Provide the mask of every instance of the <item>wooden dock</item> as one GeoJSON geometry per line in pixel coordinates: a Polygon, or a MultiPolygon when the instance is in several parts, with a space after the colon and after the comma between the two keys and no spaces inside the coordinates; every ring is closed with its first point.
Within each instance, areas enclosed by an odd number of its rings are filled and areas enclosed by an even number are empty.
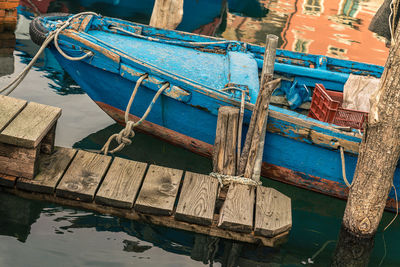
{"type": "Polygon", "coordinates": [[[0,96],[0,173],[0,190],[26,198],[37,199],[99,212],[183,230],[234,240],[251,243],[258,243],[268,246],[275,246],[285,241],[292,224],[290,198],[271,188],[235,184],[231,184],[224,200],[219,196],[220,186],[217,179],[206,175],[144,163],[69,148],[53,147],[54,141],[56,122],[61,113],[59,109],[7,97],[0,96]],[[225,201],[221,208],[217,207],[217,201],[225,201]]]}

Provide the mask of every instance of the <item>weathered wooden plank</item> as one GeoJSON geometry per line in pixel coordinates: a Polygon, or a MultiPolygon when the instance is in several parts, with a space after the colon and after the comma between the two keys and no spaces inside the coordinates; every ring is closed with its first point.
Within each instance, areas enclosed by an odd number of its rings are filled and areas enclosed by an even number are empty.
{"type": "Polygon", "coordinates": [[[27,192],[22,190],[4,188],[3,191],[10,193],[26,198],[56,203],[62,205],[64,205],[96,211],[100,213],[113,215],[126,218],[130,220],[136,220],[157,225],[199,233],[243,242],[263,244],[263,245],[272,247],[278,245],[287,240],[288,232],[283,233],[273,238],[268,238],[251,234],[240,233],[222,229],[213,224],[212,226],[195,225],[195,224],[175,220],[174,216],[163,216],[144,214],[136,212],[132,209],[123,209],[101,205],[91,202],[89,203],[75,200],[60,198],[50,194],[43,194],[27,192]]]}
{"type": "Polygon", "coordinates": [[[15,182],[17,179],[18,178],[14,176],[10,176],[5,174],[0,173],[0,186],[8,187],[12,188],[13,186],[14,188],[15,182]]]}
{"type": "Polygon", "coordinates": [[[181,191],[175,215],[175,219],[205,225],[211,225],[213,218],[215,204],[217,195],[218,185],[218,180],[209,176],[190,172],[186,172],[181,191]]]}
{"type": "Polygon", "coordinates": [[[2,143],[0,143],[0,173],[2,173],[19,177],[24,177],[29,179],[33,178],[37,171],[37,158],[39,151],[38,147],[36,148],[24,148],[2,143]]]}
{"type": "Polygon", "coordinates": [[[240,232],[244,232],[248,233],[252,231],[253,225],[253,215],[255,196],[255,191],[254,187],[246,185],[240,184],[230,184],[228,192],[226,198],[221,210],[220,215],[219,222],[218,226],[222,228],[240,232]]]}
{"type": "Polygon", "coordinates": [[[96,203],[123,208],[132,208],[134,202],[145,174],[147,165],[148,164],[119,158],[115,158],[95,197],[96,203]]]}
{"type": "Polygon", "coordinates": [[[111,162],[111,158],[112,157],[88,152],[80,150],[77,154],[65,173],[56,189],[56,195],[62,197],[81,200],[82,201],[92,201],[95,193],[111,162]]]}
{"type": "Polygon", "coordinates": [[[0,95],[0,115],[1,113],[0,120],[0,132],[15,118],[26,105],[27,101],[10,97],[6,96],[0,95]]]}
{"type": "Polygon", "coordinates": [[[256,205],[255,224],[254,230],[256,234],[261,235],[268,237],[276,236],[277,234],[282,233],[287,231],[292,227],[291,199],[273,188],[269,188],[258,186],[257,189],[256,205]]]}
{"type": "Polygon", "coordinates": [[[147,173],[138,197],[134,206],[134,209],[141,212],[162,215],[170,215],[172,212],[182,176],[183,172],[182,170],[173,169],[154,165],[151,165],[147,173]]]}
{"type": "Polygon", "coordinates": [[[57,122],[55,122],[55,123],[48,133],[46,134],[41,143],[41,152],[45,154],[52,154],[54,150],[55,139],[57,122]]]}
{"type": "Polygon", "coordinates": [[[29,179],[19,178],[16,184],[17,188],[29,191],[51,194],[54,193],[57,184],[66,170],[68,166],[71,162],[73,158],[76,153],[76,150],[67,148],[57,147],[52,155],[41,155],[39,158],[38,169],[38,173],[33,179],[29,179]]]}
{"type": "Polygon", "coordinates": [[[239,109],[232,107],[228,106],[224,106],[219,109],[218,114],[218,118],[216,130],[216,135],[213,154],[213,171],[219,173],[230,175],[236,175],[237,147],[237,142],[239,109]]]}
{"type": "Polygon", "coordinates": [[[49,131],[61,114],[61,109],[56,107],[49,106],[31,102],[26,105],[26,106],[19,114],[0,134],[0,142],[28,148],[36,148],[43,138],[49,131]]]}

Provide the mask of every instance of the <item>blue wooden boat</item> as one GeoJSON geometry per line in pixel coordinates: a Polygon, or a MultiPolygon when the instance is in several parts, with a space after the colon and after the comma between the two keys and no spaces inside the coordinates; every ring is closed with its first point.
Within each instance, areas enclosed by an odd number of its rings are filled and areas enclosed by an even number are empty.
{"type": "MultiPolygon", "coordinates": [[[[237,41],[231,41],[176,31],[160,29],[112,18],[88,15],[73,19],[71,25],[59,35],[59,45],[66,54],[77,57],[89,52],[93,55],[79,61],[66,60],[51,44],[49,48],[61,65],[98,105],[117,122],[123,123],[124,112],[133,89],[138,79],[145,73],[149,75],[137,92],[130,118],[135,119],[142,116],[157,91],[167,82],[171,85],[163,93],[140,130],[205,156],[210,156],[215,135],[218,107],[226,105],[240,106],[240,93],[223,89],[229,86],[249,89],[243,128],[246,133],[253,106],[259,92],[259,73],[262,67],[264,47],[237,41]]],[[[344,131],[334,125],[312,119],[298,112],[279,106],[271,105],[264,151],[262,174],[267,177],[340,198],[346,198],[348,190],[342,178],[340,147],[345,150],[346,173],[350,180],[354,173],[362,134],[357,130],[344,131]]],[[[305,86],[311,89],[318,83],[322,83],[327,89],[341,91],[350,73],[380,77],[384,68],[378,66],[314,55],[278,50],[275,66],[275,76],[282,78],[279,90],[283,92],[300,92],[305,86]]],[[[31,24],[31,38],[40,44],[49,32],[56,28],[57,23],[66,19],[66,14],[36,18],[31,24]]],[[[395,208],[394,192],[390,192],[387,208],[395,208]]],[[[393,183],[398,187],[400,175],[397,169],[393,183]]]]}

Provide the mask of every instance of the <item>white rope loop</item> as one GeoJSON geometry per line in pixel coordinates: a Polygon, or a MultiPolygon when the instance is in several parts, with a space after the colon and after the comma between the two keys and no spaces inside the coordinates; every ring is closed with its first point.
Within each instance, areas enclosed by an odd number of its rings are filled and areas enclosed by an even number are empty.
{"type": "Polygon", "coordinates": [[[127,145],[129,145],[133,142],[131,140],[135,135],[134,128],[142,123],[147,117],[155,103],[159,97],[164,91],[164,90],[170,86],[168,82],[163,85],[157,92],[146,110],[143,116],[136,122],[129,120],[130,109],[137,92],[144,79],[148,77],[147,73],[141,76],[137,81],[126,108],[125,113],[124,119],[126,124],[124,129],[123,129],[118,133],[111,135],[100,151],[105,154],[111,153],[112,154],[121,150],[127,145]],[[116,148],[109,150],[111,143],[114,139],[118,144],[116,148]]]}

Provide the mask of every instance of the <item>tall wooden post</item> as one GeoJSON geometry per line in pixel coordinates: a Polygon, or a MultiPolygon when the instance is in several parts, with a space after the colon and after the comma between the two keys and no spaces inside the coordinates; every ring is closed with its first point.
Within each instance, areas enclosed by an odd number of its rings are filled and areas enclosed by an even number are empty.
{"type": "Polygon", "coordinates": [[[267,35],[266,40],[266,47],[264,55],[264,61],[260,85],[260,91],[255,104],[247,133],[245,142],[239,163],[238,174],[256,181],[260,181],[260,176],[262,160],[267,123],[269,103],[273,92],[280,83],[279,79],[272,81],[276,51],[278,41],[278,37],[274,35],[267,35]]]}
{"type": "Polygon", "coordinates": [[[152,14],[150,21],[150,26],[155,27],[169,29],[174,30],[179,25],[182,20],[183,14],[183,0],[156,0],[154,6],[152,14]]]}
{"type": "Polygon", "coordinates": [[[371,97],[372,106],[369,117],[369,121],[360,146],[358,160],[344,215],[343,222],[344,227],[357,236],[370,236],[375,234],[383,213],[388,195],[392,185],[394,173],[400,154],[400,38],[399,40],[400,27],[397,27],[396,33],[395,44],[391,47],[390,51],[381,80],[380,87],[376,94],[371,97]]]}

